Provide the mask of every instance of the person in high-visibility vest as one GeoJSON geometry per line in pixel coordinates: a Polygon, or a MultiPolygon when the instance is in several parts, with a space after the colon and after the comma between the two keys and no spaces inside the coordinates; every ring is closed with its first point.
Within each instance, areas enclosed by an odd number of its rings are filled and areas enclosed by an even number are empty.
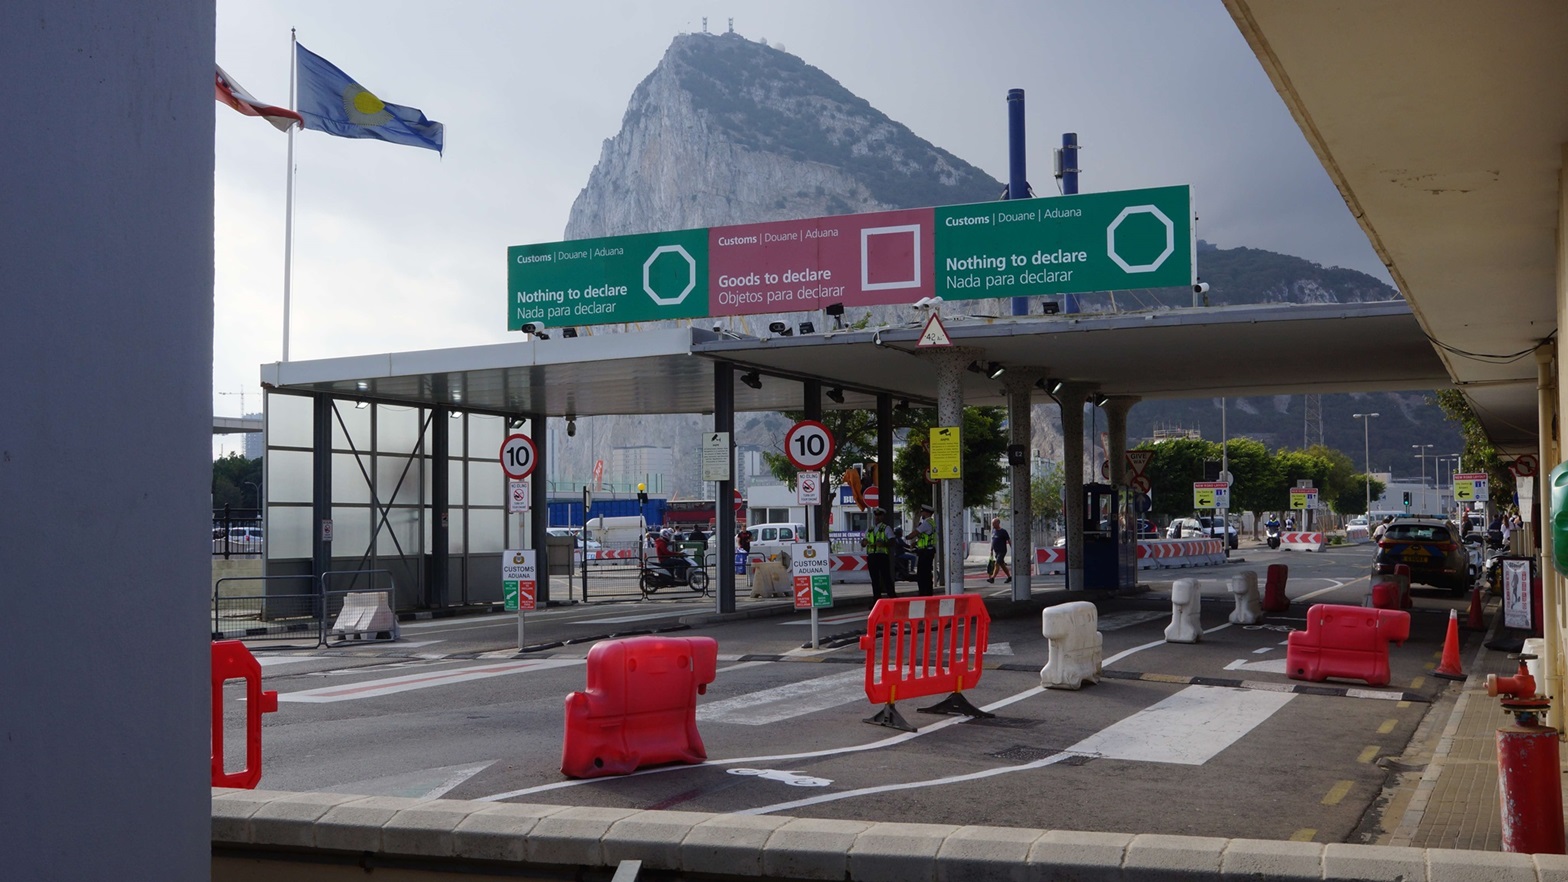
{"type": "Polygon", "coordinates": [[[918,595],[927,596],[933,595],[933,566],[937,551],[938,533],[934,519],[934,508],[928,504],[923,504],[920,508],[920,516],[914,528],[914,545],[917,561],[917,569],[916,578],[918,595]]]}
{"type": "Polygon", "coordinates": [[[861,539],[861,544],[867,554],[867,563],[872,586],[872,598],[892,597],[896,596],[892,573],[890,552],[892,544],[892,534],[886,523],[885,511],[881,507],[872,510],[874,524],[869,528],[861,539]]]}

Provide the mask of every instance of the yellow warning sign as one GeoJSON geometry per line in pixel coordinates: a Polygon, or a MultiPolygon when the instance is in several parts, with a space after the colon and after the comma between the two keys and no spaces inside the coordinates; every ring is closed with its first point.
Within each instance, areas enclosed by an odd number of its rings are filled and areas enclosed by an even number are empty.
{"type": "Polygon", "coordinates": [[[930,470],[929,477],[933,480],[961,478],[961,465],[962,457],[960,427],[934,427],[930,434],[930,470]]]}

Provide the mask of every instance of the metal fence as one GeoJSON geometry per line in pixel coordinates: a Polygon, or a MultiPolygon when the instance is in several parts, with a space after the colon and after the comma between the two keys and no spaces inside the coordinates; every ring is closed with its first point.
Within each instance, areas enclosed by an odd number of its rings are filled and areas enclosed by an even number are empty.
{"type": "Polygon", "coordinates": [[[279,649],[306,649],[398,640],[399,632],[395,610],[395,586],[387,570],[329,571],[317,579],[309,576],[237,577],[219,579],[213,594],[212,640],[239,639],[254,648],[279,649]],[[256,583],[261,593],[239,593],[229,590],[239,583],[256,583]],[[327,590],[334,582],[353,586],[342,590],[327,590]]]}
{"type": "Polygon", "coordinates": [[[212,532],[212,555],[226,558],[239,557],[259,557],[264,550],[263,522],[259,511],[254,509],[235,509],[229,506],[213,511],[212,532]]]}

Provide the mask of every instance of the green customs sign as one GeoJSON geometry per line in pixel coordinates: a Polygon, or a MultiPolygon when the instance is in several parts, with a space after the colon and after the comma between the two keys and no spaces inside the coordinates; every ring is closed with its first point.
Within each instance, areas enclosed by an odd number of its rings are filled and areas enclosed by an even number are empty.
{"type": "Polygon", "coordinates": [[[526,322],[552,327],[706,317],[709,313],[707,277],[708,230],[702,229],[510,247],[508,251],[509,285],[508,330],[519,331],[526,322]]]}
{"type": "Polygon", "coordinates": [[[935,209],[936,291],[944,300],[1010,297],[1192,285],[1195,279],[1195,248],[1188,186],[941,207],[935,209]]]}

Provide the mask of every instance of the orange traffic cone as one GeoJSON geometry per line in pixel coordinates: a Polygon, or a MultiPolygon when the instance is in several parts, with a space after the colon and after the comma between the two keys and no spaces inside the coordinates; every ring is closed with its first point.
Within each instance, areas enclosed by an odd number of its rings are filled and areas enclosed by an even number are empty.
{"type": "Polygon", "coordinates": [[[1465,675],[1462,670],[1459,655],[1459,642],[1457,610],[1451,609],[1449,623],[1441,661],[1434,672],[1435,676],[1446,679],[1461,680],[1465,679],[1465,675]]]}
{"type": "Polygon", "coordinates": [[[1478,586],[1471,591],[1471,601],[1469,606],[1467,622],[1465,626],[1467,630],[1478,631],[1485,630],[1485,623],[1483,613],[1482,589],[1478,586]]]}

